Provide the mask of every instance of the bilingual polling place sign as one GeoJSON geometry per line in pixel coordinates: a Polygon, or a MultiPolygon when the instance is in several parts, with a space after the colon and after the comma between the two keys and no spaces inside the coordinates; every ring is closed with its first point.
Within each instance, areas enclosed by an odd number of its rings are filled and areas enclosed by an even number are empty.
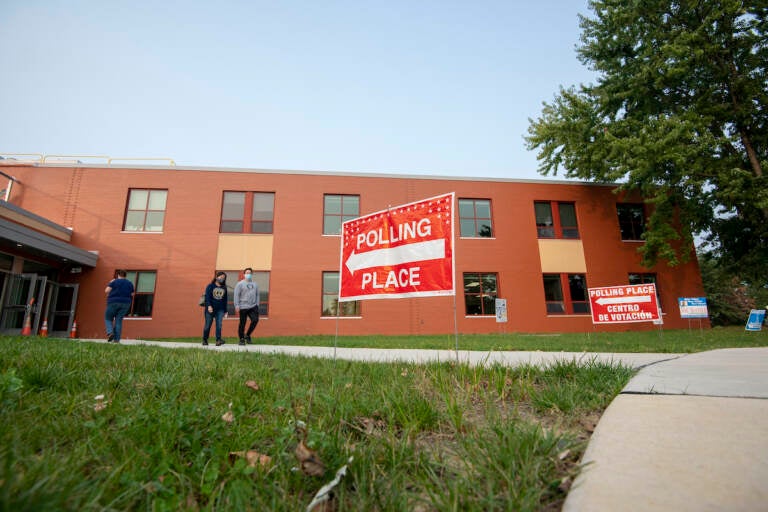
{"type": "Polygon", "coordinates": [[[656,293],[655,284],[643,284],[639,285],[630,285],[590,288],[588,290],[592,315],[593,324],[614,323],[648,322],[646,321],[660,322],[661,318],[656,293]]]}
{"type": "Polygon", "coordinates": [[[450,193],[395,207],[343,222],[341,235],[340,302],[367,299],[454,295],[454,193],[450,193]]]}

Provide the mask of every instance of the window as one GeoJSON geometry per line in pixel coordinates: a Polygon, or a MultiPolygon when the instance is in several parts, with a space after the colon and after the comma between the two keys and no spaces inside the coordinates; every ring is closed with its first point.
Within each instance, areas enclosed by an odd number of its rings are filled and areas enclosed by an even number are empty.
{"type": "MultiPolygon", "coordinates": [[[[260,297],[259,312],[259,316],[268,316],[269,306],[269,292],[270,272],[266,271],[260,271],[252,270],[252,280],[258,285],[260,297]]],[[[227,311],[229,315],[235,315],[234,302],[234,289],[236,285],[242,278],[241,271],[224,270],[227,277],[226,281],[228,297],[227,311]]]]}
{"type": "Polygon", "coordinates": [[[223,195],[220,233],[240,233],[269,234],[273,233],[274,213],[274,193],[266,192],[247,192],[225,191],[223,195]]]}
{"type": "Polygon", "coordinates": [[[131,189],[129,193],[123,231],[163,232],[164,220],[167,196],[167,190],[131,189]]]}
{"type": "Polygon", "coordinates": [[[459,211],[460,237],[492,237],[491,207],[490,200],[486,199],[459,199],[459,211]]]}
{"type": "Polygon", "coordinates": [[[359,195],[341,195],[325,194],[324,200],[323,235],[337,235],[341,234],[341,226],[343,222],[359,217],[359,195]]]}
{"type": "Polygon", "coordinates": [[[126,278],[132,282],[135,290],[133,299],[128,316],[133,317],[151,317],[153,308],[155,288],[156,288],[156,271],[148,271],[126,270],[126,278]]]}
{"type": "Polygon", "coordinates": [[[622,240],[641,240],[645,230],[645,218],[643,204],[617,203],[617,210],[619,226],[622,240]]]}
{"type": "Polygon", "coordinates": [[[466,315],[495,315],[495,300],[498,296],[497,281],[497,274],[493,273],[466,273],[463,275],[464,283],[464,294],[466,315]]]}
{"type": "Polygon", "coordinates": [[[633,285],[646,284],[656,284],[656,274],[650,273],[629,273],[628,278],[629,284],[633,285]]]}
{"type": "Polygon", "coordinates": [[[586,280],[584,274],[543,274],[543,281],[547,314],[586,314],[590,313],[589,301],[588,301],[586,280]]]}
{"type": "Polygon", "coordinates": [[[338,316],[343,317],[351,317],[360,316],[360,301],[338,302],[339,288],[339,272],[322,272],[322,305],[321,316],[326,317],[336,317],[338,312],[338,316]]]}
{"type": "Polygon", "coordinates": [[[579,239],[579,233],[574,203],[550,201],[536,201],[534,205],[538,237],[545,238],[579,239]]]}
{"type": "Polygon", "coordinates": [[[546,310],[548,314],[552,314],[565,313],[565,302],[564,304],[560,274],[549,275],[545,274],[543,277],[544,288],[545,294],[546,310]]]}
{"type": "Polygon", "coordinates": [[[662,307],[658,284],[657,281],[656,274],[652,273],[629,273],[628,276],[628,282],[630,285],[651,284],[655,284],[656,290],[657,299],[657,303],[660,309],[662,307]]]}

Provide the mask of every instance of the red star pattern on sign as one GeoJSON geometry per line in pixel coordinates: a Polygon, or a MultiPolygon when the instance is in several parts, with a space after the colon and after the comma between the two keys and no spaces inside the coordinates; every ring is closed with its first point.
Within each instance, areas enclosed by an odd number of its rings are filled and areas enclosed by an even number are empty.
{"type": "Polygon", "coordinates": [[[348,221],[342,224],[340,287],[339,301],[360,300],[368,298],[391,298],[454,294],[453,256],[453,211],[455,194],[452,193],[390,208],[348,221]]]}

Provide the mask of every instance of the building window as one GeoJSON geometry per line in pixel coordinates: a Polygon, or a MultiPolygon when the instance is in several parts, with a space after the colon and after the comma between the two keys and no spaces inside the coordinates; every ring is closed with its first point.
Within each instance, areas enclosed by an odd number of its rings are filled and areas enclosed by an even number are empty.
{"type": "Polygon", "coordinates": [[[156,271],[126,270],[126,279],[130,280],[134,286],[134,295],[128,316],[133,317],[151,317],[153,308],[155,290],[156,286],[156,271]]]}
{"type": "Polygon", "coordinates": [[[498,296],[497,279],[497,273],[464,273],[463,277],[464,281],[464,294],[466,315],[470,316],[485,315],[495,315],[495,300],[498,296]]]}
{"type": "MultiPolygon", "coordinates": [[[[269,295],[270,271],[258,271],[254,270],[252,273],[252,280],[258,285],[260,297],[259,310],[260,316],[268,317],[269,307],[269,295]]],[[[227,277],[226,282],[228,297],[227,311],[229,315],[235,315],[234,302],[234,289],[237,283],[243,278],[242,271],[223,270],[227,277]]]]}
{"type": "Polygon", "coordinates": [[[339,272],[322,272],[322,305],[321,316],[326,317],[336,317],[338,311],[338,316],[343,317],[356,317],[361,316],[360,311],[360,301],[352,301],[338,302],[339,290],[339,272]]]}
{"type": "Polygon", "coordinates": [[[641,240],[645,230],[645,221],[644,208],[642,204],[618,203],[616,206],[620,231],[622,240],[630,240],[634,241],[641,240]]]}
{"type": "Polygon", "coordinates": [[[167,195],[167,190],[131,189],[129,193],[123,231],[163,232],[167,195]]]}
{"type": "Polygon", "coordinates": [[[543,274],[543,281],[547,314],[589,314],[590,312],[585,275],[581,274],[543,274]]]}
{"type": "Polygon", "coordinates": [[[359,195],[352,195],[325,194],[324,201],[323,235],[337,235],[341,234],[341,227],[343,222],[359,217],[359,195]]]}
{"type": "Polygon", "coordinates": [[[660,309],[662,308],[661,299],[660,297],[656,274],[652,273],[629,273],[628,276],[628,282],[630,285],[653,284],[655,285],[657,299],[657,303],[660,309]]]}
{"type": "Polygon", "coordinates": [[[579,239],[579,233],[575,205],[574,203],[550,201],[536,201],[534,205],[538,237],[545,238],[579,239]]]}
{"type": "Polygon", "coordinates": [[[274,193],[268,192],[247,192],[225,191],[223,195],[220,233],[238,233],[269,234],[273,233],[274,213],[274,193]]]}
{"type": "Polygon", "coordinates": [[[460,237],[492,237],[491,204],[489,199],[458,199],[459,211],[460,237]]]}

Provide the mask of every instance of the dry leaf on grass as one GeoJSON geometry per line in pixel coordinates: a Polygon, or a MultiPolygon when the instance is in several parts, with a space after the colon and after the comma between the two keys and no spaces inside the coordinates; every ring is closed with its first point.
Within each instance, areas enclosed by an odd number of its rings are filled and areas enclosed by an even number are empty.
{"type": "Polygon", "coordinates": [[[267,468],[271,466],[272,462],[272,458],[268,455],[262,454],[254,450],[244,451],[230,452],[229,455],[230,463],[234,464],[234,461],[238,458],[245,458],[249,467],[256,467],[267,468]]]}
{"type": "Polygon", "coordinates": [[[346,474],[348,465],[353,461],[353,457],[350,457],[345,465],[338,469],[333,480],[319,489],[306,509],[306,512],[324,512],[332,510],[335,510],[335,503],[332,501],[334,496],[333,493],[334,488],[338,485],[341,480],[346,474]]]}
{"type": "Polygon", "coordinates": [[[350,422],[341,419],[342,424],[350,427],[358,431],[367,435],[380,435],[386,431],[387,425],[385,421],[379,416],[374,417],[356,417],[350,422]]]}
{"type": "Polygon", "coordinates": [[[313,505],[311,509],[308,507],[306,512],[337,512],[336,500],[328,500],[330,501],[321,502],[313,505]]]}
{"type": "Polygon", "coordinates": [[[254,390],[255,391],[259,391],[260,388],[256,382],[257,381],[251,380],[249,380],[245,382],[245,384],[246,386],[254,390]]]}
{"type": "Polygon", "coordinates": [[[104,410],[109,403],[109,401],[104,401],[105,395],[101,394],[95,397],[96,402],[94,406],[94,411],[97,412],[104,410]]]}
{"type": "Polygon", "coordinates": [[[185,502],[185,509],[189,511],[196,511],[200,510],[200,508],[195,495],[192,491],[187,496],[185,502]]]}
{"type": "Polygon", "coordinates": [[[323,462],[319,458],[316,452],[306,446],[303,440],[300,441],[295,450],[295,454],[300,464],[301,469],[306,475],[313,476],[323,476],[325,472],[325,467],[323,462]]]}
{"type": "Polygon", "coordinates": [[[305,442],[307,435],[306,425],[302,421],[297,421],[295,429],[299,441],[294,452],[303,473],[310,476],[323,476],[325,472],[325,468],[324,464],[320,459],[316,452],[307,446],[305,442]]]}
{"type": "Polygon", "coordinates": [[[358,422],[364,427],[365,431],[368,435],[374,434],[376,432],[381,432],[386,430],[386,422],[380,418],[375,418],[363,417],[361,418],[357,418],[358,422]]]}
{"type": "Polygon", "coordinates": [[[232,402],[230,402],[229,405],[229,410],[223,415],[222,416],[222,420],[228,423],[232,423],[234,420],[234,415],[231,409],[232,409],[232,402]]]}

